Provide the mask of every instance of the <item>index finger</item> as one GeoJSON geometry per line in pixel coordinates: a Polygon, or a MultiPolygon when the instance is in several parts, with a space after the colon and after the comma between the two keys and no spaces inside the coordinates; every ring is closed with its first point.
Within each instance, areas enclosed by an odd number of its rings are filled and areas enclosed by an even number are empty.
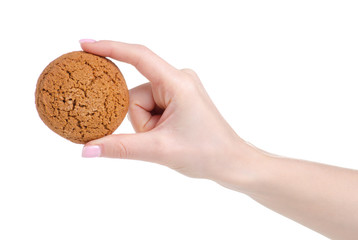
{"type": "Polygon", "coordinates": [[[175,75],[180,71],[176,69],[146,47],[142,45],[135,44],[131,44],[120,42],[101,40],[103,41],[87,42],[81,42],[81,46],[84,51],[98,55],[115,59],[124,62],[128,63],[132,65],[151,82],[155,83],[169,81],[172,79],[175,79],[175,75]]]}

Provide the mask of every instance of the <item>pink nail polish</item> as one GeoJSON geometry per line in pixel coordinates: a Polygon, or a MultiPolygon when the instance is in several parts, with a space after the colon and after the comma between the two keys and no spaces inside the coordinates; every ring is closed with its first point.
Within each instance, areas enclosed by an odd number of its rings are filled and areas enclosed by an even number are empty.
{"type": "Polygon", "coordinates": [[[87,146],[84,146],[84,147],[82,151],[82,157],[87,158],[89,158],[100,157],[101,153],[101,151],[100,146],[96,145],[91,145],[87,146]]]}
{"type": "Polygon", "coordinates": [[[90,39],[80,39],[79,42],[82,43],[92,43],[96,42],[96,40],[90,39]]]}

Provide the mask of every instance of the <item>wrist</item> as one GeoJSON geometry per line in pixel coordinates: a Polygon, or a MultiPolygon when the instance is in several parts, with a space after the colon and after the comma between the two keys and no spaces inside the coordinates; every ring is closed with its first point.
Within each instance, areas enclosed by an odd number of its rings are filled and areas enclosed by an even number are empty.
{"type": "Polygon", "coordinates": [[[258,183],[262,172],[261,168],[271,157],[269,154],[257,148],[241,139],[240,139],[234,143],[227,152],[226,159],[223,159],[223,163],[216,175],[212,180],[223,186],[233,190],[241,192],[245,194],[249,194],[255,191],[257,188],[258,183]]]}

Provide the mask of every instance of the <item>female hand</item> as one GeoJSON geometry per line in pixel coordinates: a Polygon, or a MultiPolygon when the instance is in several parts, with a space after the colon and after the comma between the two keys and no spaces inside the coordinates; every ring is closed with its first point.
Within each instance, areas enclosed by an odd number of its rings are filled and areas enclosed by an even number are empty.
{"type": "Polygon", "coordinates": [[[238,159],[236,148],[242,148],[241,154],[245,154],[249,147],[237,135],[220,114],[209,97],[195,72],[189,69],[179,70],[170,65],[146,47],[139,45],[108,41],[86,41],[80,42],[84,51],[125,62],[131,64],[139,70],[150,82],[130,90],[129,118],[137,134],[128,134],[110,135],[100,139],[89,142],[83,148],[83,157],[106,157],[143,160],[165,165],[182,173],[192,177],[209,178],[215,180],[219,180],[223,173],[233,168],[233,164],[239,164],[233,159],[238,159]]]}
{"type": "Polygon", "coordinates": [[[156,55],[144,46],[107,41],[87,42],[81,44],[85,51],[119,60],[134,65],[150,82],[130,90],[129,115],[136,134],[112,135],[90,142],[83,148],[83,156],[87,157],[102,156],[145,160],[165,165],[191,177],[198,177],[211,179],[227,187],[244,193],[263,205],[281,214],[333,239],[356,239],[358,235],[358,171],[305,161],[274,156],[252,146],[240,139],[222,117],[205,91],[197,75],[190,69],[177,70],[156,55]]]}

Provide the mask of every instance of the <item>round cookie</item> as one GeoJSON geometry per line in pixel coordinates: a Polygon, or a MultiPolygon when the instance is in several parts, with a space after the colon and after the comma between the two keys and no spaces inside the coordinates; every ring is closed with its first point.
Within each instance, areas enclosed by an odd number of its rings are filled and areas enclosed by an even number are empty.
{"type": "Polygon", "coordinates": [[[86,143],[90,141],[113,133],[123,120],[128,110],[129,98],[128,89],[122,74],[115,64],[106,58],[81,51],[67,53],[61,56],[50,63],[43,71],[38,80],[35,95],[36,108],[41,119],[51,130],[63,137],[75,143],[86,143]]]}

